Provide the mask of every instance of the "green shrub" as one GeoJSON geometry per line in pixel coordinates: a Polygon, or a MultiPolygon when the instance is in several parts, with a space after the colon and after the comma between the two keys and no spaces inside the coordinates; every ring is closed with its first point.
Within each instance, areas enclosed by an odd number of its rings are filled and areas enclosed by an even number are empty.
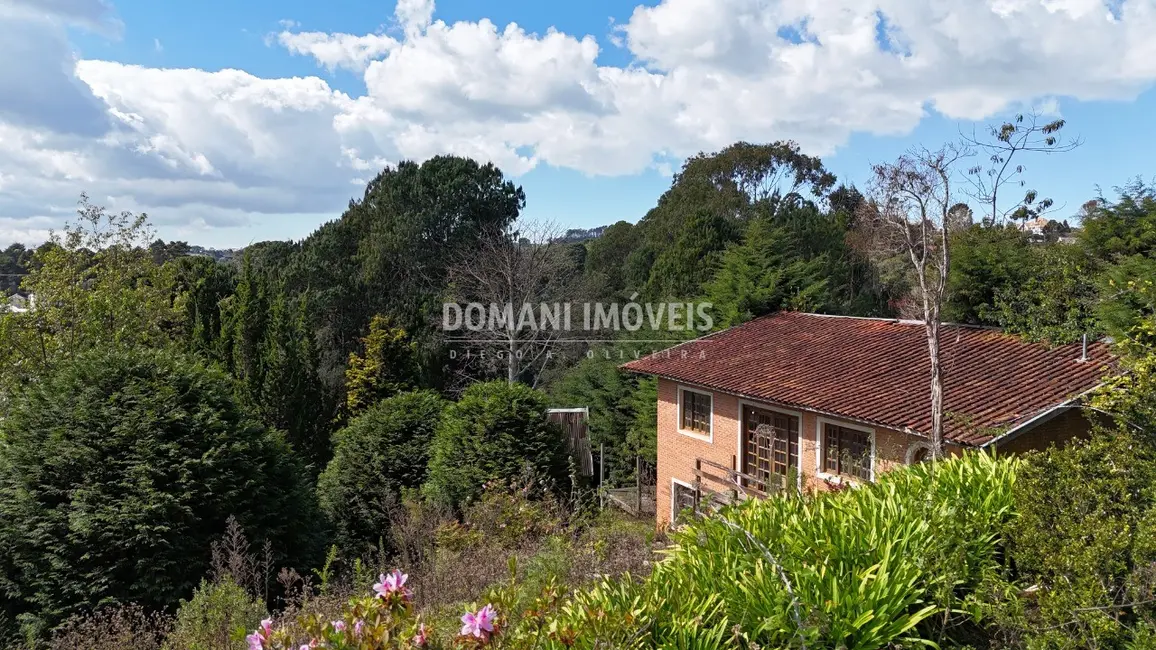
{"type": "Polygon", "coordinates": [[[1009,549],[1015,560],[1021,587],[1034,587],[1035,597],[1024,603],[1011,603],[1019,620],[1007,622],[1033,646],[1062,648],[1113,647],[1135,641],[1135,634],[1149,635],[1156,627],[1156,510],[1156,447],[1144,436],[1125,430],[1096,433],[1091,439],[1032,455],[1022,471],[1014,492],[1019,518],[1008,526],[1009,549]]]}
{"type": "Polygon", "coordinates": [[[495,481],[509,484],[529,474],[560,485],[567,480],[567,459],[561,432],[557,425],[546,420],[547,399],[544,394],[521,384],[508,384],[501,381],[475,384],[464,392],[459,402],[449,408],[434,439],[429,479],[425,487],[427,494],[438,502],[458,506],[478,496],[486,484],[495,481]]]}
{"type": "Polygon", "coordinates": [[[311,559],[317,527],[316,506],[303,470],[281,438],[253,421],[235,402],[232,382],[223,374],[182,355],[163,351],[124,350],[90,355],[64,364],[13,396],[0,426],[0,544],[5,550],[5,588],[29,629],[52,627],[79,610],[114,602],[139,604],[147,609],[165,608],[190,595],[209,566],[211,541],[220,535],[232,514],[258,543],[271,540],[279,565],[298,565],[311,559]]]}
{"type": "Polygon", "coordinates": [[[423,391],[402,394],[379,402],[335,435],[335,456],[318,480],[318,493],[321,507],[335,526],[339,547],[355,554],[375,548],[382,540],[389,541],[389,506],[398,500],[401,489],[418,487],[425,481],[429,459],[429,448],[446,403],[433,392],[423,391]]]}
{"type": "Polygon", "coordinates": [[[181,603],[177,613],[174,629],[165,642],[164,650],[245,650],[248,646],[244,638],[267,616],[264,604],[251,596],[233,580],[225,579],[215,583],[203,581],[191,599],[181,603]]]}

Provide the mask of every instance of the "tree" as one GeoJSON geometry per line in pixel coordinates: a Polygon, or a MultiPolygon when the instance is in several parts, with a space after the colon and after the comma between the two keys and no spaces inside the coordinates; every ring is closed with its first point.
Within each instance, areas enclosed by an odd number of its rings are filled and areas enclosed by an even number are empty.
{"type": "Polygon", "coordinates": [[[624,221],[620,221],[604,229],[603,234],[587,243],[588,251],[585,262],[585,272],[593,287],[596,296],[616,296],[625,291],[629,282],[626,269],[627,259],[639,244],[640,231],[634,225],[624,221]]]}
{"type": "Polygon", "coordinates": [[[1010,332],[1031,340],[1043,340],[1057,345],[1080,340],[1083,335],[1094,335],[1102,329],[1097,317],[1100,294],[1099,280],[1103,264],[1081,247],[1059,244],[1030,246],[1022,256],[1011,258],[1023,271],[1021,282],[996,288],[993,307],[985,313],[988,320],[1010,332]]]}
{"type": "Polygon", "coordinates": [[[426,478],[431,444],[447,404],[432,391],[419,391],[399,394],[378,402],[335,434],[335,450],[333,459],[318,480],[318,494],[322,509],[334,526],[338,544],[350,557],[375,548],[383,540],[389,540],[389,507],[399,503],[402,489],[421,487],[426,478]]]}
{"type": "Polygon", "coordinates": [[[678,299],[693,298],[701,295],[704,283],[712,277],[716,270],[727,245],[737,240],[739,236],[739,230],[733,222],[715,213],[703,211],[695,214],[683,222],[672,244],[660,253],[654,261],[646,288],[645,294],[652,299],[678,299]]]}
{"type": "Polygon", "coordinates": [[[567,480],[567,458],[560,428],[547,419],[548,398],[543,394],[523,384],[495,381],[471,385],[456,403],[450,406],[438,429],[433,442],[428,481],[424,487],[425,493],[436,501],[457,507],[480,495],[486,483],[495,481],[509,483],[530,474],[535,478],[554,483],[554,488],[561,488],[567,480]]]}
{"type": "Polygon", "coordinates": [[[1061,133],[1066,123],[1062,118],[1043,123],[1040,115],[1033,113],[1016,115],[1012,121],[1006,122],[997,127],[993,125],[988,127],[988,138],[981,138],[974,133],[961,136],[965,147],[975,149],[988,156],[987,163],[970,167],[967,177],[971,184],[973,198],[986,206],[990,211],[984,221],[990,225],[1002,225],[1009,219],[1027,220],[1039,217],[1053,207],[1053,200],[1040,197],[1034,189],[1024,190],[1023,198],[1009,207],[1000,200],[1006,200],[1006,195],[1000,195],[1006,186],[1025,187],[1023,176],[1026,167],[1013,161],[1028,153],[1061,153],[1071,151],[1082,144],[1080,138],[1065,140],[1061,133]]]}
{"type": "Polygon", "coordinates": [[[35,296],[36,308],[22,314],[0,313],[0,353],[4,362],[0,366],[0,384],[15,385],[57,364],[94,348],[122,348],[137,345],[165,345],[179,317],[173,303],[173,279],[170,270],[155,263],[147,247],[153,234],[146,214],[110,213],[81,196],[77,221],[66,225],[62,233],[54,233],[48,245],[38,248],[29,275],[23,279],[22,289],[35,296]]]}
{"type": "Polygon", "coordinates": [[[738,240],[749,222],[761,214],[777,214],[780,209],[800,200],[821,201],[836,181],[819,159],[804,155],[793,141],[757,145],[740,142],[712,154],[701,153],[687,160],[667,191],[637,225],[639,244],[627,260],[627,288],[642,291],[651,299],[696,297],[702,286],[714,274],[712,266],[727,244],[738,240]]]}
{"type": "Polygon", "coordinates": [[[1156,258],[1156,187],[1137,179],[1117,189],[1118,199],[1113,202],[1101,196],[1085,205],[1081,222],[1082,228],[1078,241],[1097,257],[1110,262],[1119,257],[1138,255],[1156,258]]]}
{"type": "Polygon", "coordinates": [[[552,358],[553,346],[569,334],[563,326],[561,304],[583,297],[582,270],[566,253],[566,245],[557,243],[556,230],[551,224],[528,223],[515,230],[486,232],[468,251],[462,252],[449,270],[450,296],[462,312],[446,312],[442,315],[456,321],[446,336],[470,348],[475,360],[489,364],[481,368],[482,375],[489,375],[499,368],[509,384],[524,379],[535,385],[543,367],[552,358]],[[460,305],[481,304],[486,310],[486,321],[482,327],[468,327],[469,310],[460,305]]]}
{"type": "Polygon", "coordinates": [[[363,339],[364,350],[362,355],[351,353],[346,371],[346,391],[345,412],[347,417],[356,416],[381,400],[414,388],[418,382],[419,368],[415,358],[416,348],[404,329],[393,326],[390,318],[378,315],[371,321],[369,334],[363,339]]]}
{"type": "Polygon", "coordinates": [[[302,468],[281,438],[252,419],[234,399],[231,381],[224,374],[189,357],[166,351],[111,348],[88,353],[61,364],[15,393],[0,426],[0,536],[11,604],[30,629],[49,629],[76,612],[107,603],[136,603],[149,609],[165,608],[190,595],[209,566],[211,542],[223,532],[228,518],[235,515],[254,541],[270,540],[279,566],[303,566],[316,558],[317,509],[302,468]]]}
{"type": "Polygon", "coordinates": [[[943,454],[943,369],[939,353],[941,318],[951,266],[950,232],[948,227],[951,210],[956,204],[954,189],[954,165],[967,153],[951,146],[935,151],[916,149],[902,155],[895,163],[874,165],[870,189],[871,200],[864,218],[873,219],[877,244],[884,250],[901,252],[909,261],[918,291],[916,298],[923,320],[929,353],[930,373],[931,446],[933,458],[938,460],[943,454]]]}
{"type": "Polygon", "coordinates": [[[950,231],[952,255],[948,289],[944,311],[947,320],[960,323],[989,325],[998,324],[997,307],[997,294],[1022,286],[1039,267],[1026,263],[1033,255],[1032,246],[1027,236],[1019,229],[1011,225],[991,226],[987,227],[977,224],[950,231]]]}

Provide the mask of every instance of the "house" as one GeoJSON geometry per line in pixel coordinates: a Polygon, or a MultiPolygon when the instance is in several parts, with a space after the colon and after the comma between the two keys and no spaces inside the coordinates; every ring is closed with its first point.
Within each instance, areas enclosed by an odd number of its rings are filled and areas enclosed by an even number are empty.
{"type": "Polygon", "coordinates": [[[26,313],[35,307],[35,296],[26,297],[19,294],[14,294],[1,303],[0,301],[0,312],[19,313],[26,313]]]}
{"type": "MultiPolygon", "coordinates": [[[[930,365],[923,322],[779,312],[624,364],[625,370],[658,378],[657,469],[657,511],[660,524],[670,520],[681,507],[703,497],[703,492],[758,494],[775,490],[789,480],[806,489],[826,489],[835,484],[869,481],[889,468],[924,461],[930,453],[930,365]]],[[[1028,342],[995,329],[944,324],[941,335],[941,356],[945,385],[944,437],[947,454],[973,447],[1014,451],[1045,447],[1089,432],[1090,424],[1078,406],[1078,398],[1097,386],[1113,362],[1108,346],[1100,342],[1052,347],[1028,342]]]]}

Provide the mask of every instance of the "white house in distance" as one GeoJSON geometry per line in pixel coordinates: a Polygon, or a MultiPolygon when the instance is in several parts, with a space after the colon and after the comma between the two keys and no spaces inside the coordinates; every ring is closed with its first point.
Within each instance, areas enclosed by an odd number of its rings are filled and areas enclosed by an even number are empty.
{"type": "Polygon", "coordinates": [[[5,301],[4,303],[0,304],[0,311],[11,313],[26,313],[34,309],[36,302],[35,295],[24,296],[19,294],[14,294],[5,301]]]}

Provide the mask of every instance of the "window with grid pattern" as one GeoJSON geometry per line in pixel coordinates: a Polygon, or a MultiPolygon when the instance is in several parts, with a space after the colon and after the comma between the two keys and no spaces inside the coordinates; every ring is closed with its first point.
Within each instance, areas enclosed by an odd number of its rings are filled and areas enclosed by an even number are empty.
{"type": "Polygon", "coordinates": [[[687,390],[682,390],[682,403],[681,426],[683,430],[692,431],[706,435],[710,435],[711,399],[710,395],[687,390]]]}
{"type": "Polygon", "coordinates": [[[823,445],[824,471],[830,474],[845,476],[866,481],[871,479],[871,442],[869,433],[832,424],[825,424],[823,445]]]}

